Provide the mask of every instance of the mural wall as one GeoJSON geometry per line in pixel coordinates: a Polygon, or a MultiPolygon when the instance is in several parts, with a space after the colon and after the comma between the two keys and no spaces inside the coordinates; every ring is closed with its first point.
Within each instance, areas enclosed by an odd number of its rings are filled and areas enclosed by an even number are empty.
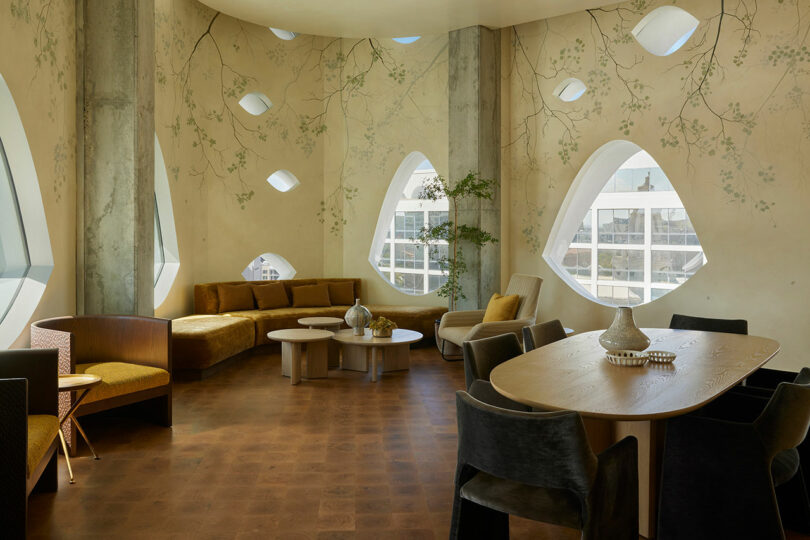
{"type": "MultiPolygon", "coordinates": [[[[75,80],[75,21],[74,2],[67,0],[0,0],[0,49],[9,53],[0,55],[0,72],[9,86],[19,112],[32,154],[45,210],[54,261],[54,267],[43,296],[31,320],[75,313],[75,185],[75,139],[76,135],[75,80]]],[[[26,347],[30,339],[27,329],[13,344],[11,348],[26,347]]]]}
{"type": "Polygon", "coordinates": [[[558,318],[579,331],[606,327],[613,312],[583,298],[562,282],[540,258],[547,236],[572,180],[589,155],[608,140],[629,139],[647,150],[661,166],[679,194],[697,230],[709,262],[694,278],[663,298],[635,310],[639,325],[666,326],[673,312],[750,320],[750,333],[774,337],[782,343],[782,351],[771,365],[797,368],[807,363],[802,353],[810,344],[806,331],[810,284],[806,278],[810,253],[801,237],[810,225],[807,208],[810,203],[806,174],[810,139],[807,35],[810,30],[810,3],[806,0],[763,1],[749,0],[706,1],[688,0],[676,2],[702,22],[684,48],[668,57],[650,56],[628,33],[643,15],[666,2],[638,0],[506,29],[511,55],[505,75],[510,84],[510,135],[505,148],[511,183],[509,270],[536,273],[544,277],[540,319],[558,318]],[[586,95],[571,104],[556,100],[551,92],[561,79],[575,76],[589,85],[586,95]]]}

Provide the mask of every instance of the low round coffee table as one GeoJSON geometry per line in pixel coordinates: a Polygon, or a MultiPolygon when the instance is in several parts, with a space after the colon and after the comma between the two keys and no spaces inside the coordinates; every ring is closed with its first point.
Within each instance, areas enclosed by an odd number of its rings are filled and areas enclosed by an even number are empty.
{"type": "Polygon", "coordinates": [[[342,330],[334,334],[334,340],[340,342],[343,346],[343,368],[353,370],[370,372],[372,382],[377,382],[377,367],[379,360],[383,361],[383,371],[405,370],[409,369],[409,345],[419,341],[423,338],[422,334],[416,331],[404,329],[394,329],[391,338],[374,337],[371,330],[366,328],[363,336],[355,336],[352,329],[342,330]],[[366,353],[369,348],[371,352],[371,359],[369,363],[366,353]]]}
{"type": "Polygon", "coordinates": [[[70,462],[69,454],[62,428],[65,423],[72,421],[81,435],[84,439],[96,460],[100,459],[94,449],[87,436],[78,421],[74,416],[75,411],[87,395],[91,389],[101,383],[102,379],[98,376],[93,374],[60,374],[58,377],[58,392],[81,392],[76,397],[67,413],[59,419],[59,434],[61,443],[70,477],[70,483],[74,484],[74,477],[70,462]]]}
{"type": "Polygon", "coordinates": [[[325,330],[296,328],[272,331],[267,334],[268,339],[281,342],[282,350],[282,375],[290,375],[290,383],[294,385],[300,383],[301,375],[302,343],[308,343],[307,352],[307,373],[305,374],[308,378],[325,377],[323,373],[327,372],[326,342],[334,336],[333,332],[325,330]]]}
{"type": "MultiPolygon", "coordinates": [[[[335,332],[339,331],[344,320],[342,318],[330,317],[307,317],[298,319],[298,323],[311,329],[321,329],[335,332]]],[[[328,344],[327,361],[328,368],[336,368],[340,367],[340,344],[331,342],[328,344]]]]}

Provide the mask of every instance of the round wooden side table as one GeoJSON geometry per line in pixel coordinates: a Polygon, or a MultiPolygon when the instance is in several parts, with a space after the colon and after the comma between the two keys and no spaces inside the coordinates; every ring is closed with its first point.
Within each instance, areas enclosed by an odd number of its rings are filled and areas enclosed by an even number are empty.
{"type": "Polygon", "coordinates": [[[299,384],[301,380],[302,370],[301,362],[302,358],[302,344],[307,342],[307,371],[304,375],[308,378],[326,377],[328,372],[327,366],[326,349],[327,341],[331,339],[334,333],[326,330],[297,328],[272,331],[267,334],[268,339],[281,342],[282,352],[282,375],[289,376],[291,385],[299,384]]]}
{"type": "Polygon", "coordinates": [[[377,382],[377,372],[378,362],[383,361],[383,371],[405,370],[409,369],[409,345],[421,340],[423,336],[420,332],[404,329],[394,329],[390,338],[374,337],[371,330],[366,328],[363,336],[355,336],[352,329],[342,330],[336,333],[333,339],[343,344],[343,368],[360,371],[369,370],[372,382],[377,382]],[[369,363],[366,352],[369,348],[371,352],[371,358],[369,363]]]}
{"type": "MultiPolygon", "coordinates": [[[[339,332],[344,321],[342,318],[331,317],[307,317],[298,319],[298,323],[311,329],[321,329],[335,332],[339,332]]],[[[330,342],[327,347],[327,362],[328,368],[336,368],[340,367],[340,344],[336,342],[330,342]]]]}
{"type": "Polygon", "coordinates": [[[80,392],[75,399],[72,405],[65,415],[59,419],[59,434],[69,474],[71,484],[75,483],[65,438],[61,427],[67,422],[72,421],[91,451],[93,456],[96,460],[100,459],[96,453],[86,434],[74,414],[76,410],[92,388],[100,384],[102,380],[99,376],[91,374],[60,374],[58,378],[58,392],[80,392]]]}

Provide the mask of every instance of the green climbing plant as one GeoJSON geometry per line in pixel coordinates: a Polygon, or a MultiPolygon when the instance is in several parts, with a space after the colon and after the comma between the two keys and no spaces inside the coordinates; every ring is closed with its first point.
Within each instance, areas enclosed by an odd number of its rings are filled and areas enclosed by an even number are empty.
{"type": "Polygon", "coordinates": [[[478,173],[470,172],[465,178],[452,182],[439,175],[426,181],[418,198],[433,201],[447,199],[450,203],[453,218],[432,227],[423,227],[419,234],[419,241],[423,243],[438,263],[441,270],[446,274],[448,279],[437,291],[438,296],[448,298],[450,311],[455,310],[458,300],[466,298],[461,285],[461,278],[467,270],[463,249],[465,245],[479,248],[499,241],[492,234],[476,226],[459,223],[459,204],[463,201],[472,199],[479,200],[491,200],[494,196],[497,184],[495,180],[480,178],[478,173]],[[446,241],[449,247],[447,255],[438,256],[438,241],[446,241]]]}

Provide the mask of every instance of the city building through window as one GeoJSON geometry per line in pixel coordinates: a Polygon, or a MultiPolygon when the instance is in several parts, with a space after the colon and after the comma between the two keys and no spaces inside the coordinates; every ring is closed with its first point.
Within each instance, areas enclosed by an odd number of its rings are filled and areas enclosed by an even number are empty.
{"type": "Polygon", "coordinates": [[[272,253],[265,253],[255,258],[242,272],[244,279],[248,281],[259,281],[292,279],[295,275],[296,271],[288,261],[279,255],[272,253]]]}
{"type": "Polygon", "coordinates": [[[557,273],[578,291],[604,304],[632,306],[650,302],[674,290],[695,274],[707,261],[693,225],[677,193],[662,169],[647,152],[626,141],[613,141],[621,145],[605,145],[598,153],[607,147],[617,150],[588,161],[572,187],[591,191],[592,202],[584,208],[585,198],[568,197],[551,237],[544,256],[557,273]],[[612,167],[603,158],[621,165],[612,167]],[[593,181],[599,191],[593,196],[593,181]]]}
{"type": "Polygon", "coordinates": [[[397,172],[386,196],[379,220],[370,258],[370,262],[387,281],[405,294],[420,295],[434,291],[446,282],[447,278],[440,266],[440,260],[448,255],[448,243],[438,243],[427,247],[417,239],[423,228],[435,226],[448,220],[449,203],[446,199],[435,201],[420,199],[425,181],[435,177],[437,171],[422,153],[414,152],[405,159],[397,172]]]}

